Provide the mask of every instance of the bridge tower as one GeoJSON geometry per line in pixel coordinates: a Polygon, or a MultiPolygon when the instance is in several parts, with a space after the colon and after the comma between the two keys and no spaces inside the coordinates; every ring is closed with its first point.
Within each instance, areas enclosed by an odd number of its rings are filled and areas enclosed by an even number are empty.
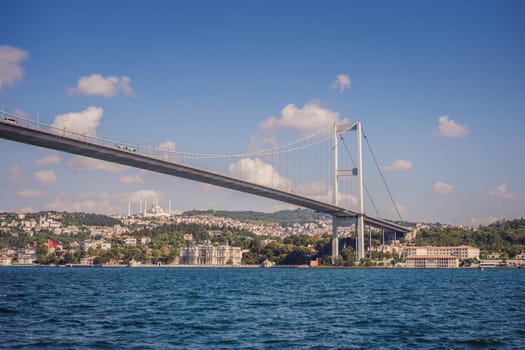
{"type": "Polygon", "coordinates": [[[364,210],[362,158],[362,132],[361,123],[359,121],[351,125],[340,125],[334,124],[333,129],[332,151],[333,153],[333,187],[333,204],[339,207],[338,198],[339,194],[338,189],[338,178],[344,176],[357,176],[358,202],[359,214],[355,217],[343,217],[333,216],[332,247],[332,262],[336,262],[339,256],[338,229],[341,227],[356,225],[357,239],[357,259],[359,260],[365,257],[364,246],[364,210]],[[339,169],[338,152],[338,138],[340,134],[347,131],[356,131],[356,140],[357,162],[356,167],[352,169],[339,169]]]}

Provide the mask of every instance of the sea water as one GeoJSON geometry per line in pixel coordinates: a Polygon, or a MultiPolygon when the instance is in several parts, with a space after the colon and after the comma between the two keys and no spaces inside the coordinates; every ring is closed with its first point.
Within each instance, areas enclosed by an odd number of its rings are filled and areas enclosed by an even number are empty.
{"type": "Polygon", "coordinates": [[[449,269],[445,270],[379,269],[299,269],[111,268],[96,268],[0,267],[0,348],[7,349],[316,349],[364,349],[381,348],[404,349],[525,349],[525,269],[449,269]]]}

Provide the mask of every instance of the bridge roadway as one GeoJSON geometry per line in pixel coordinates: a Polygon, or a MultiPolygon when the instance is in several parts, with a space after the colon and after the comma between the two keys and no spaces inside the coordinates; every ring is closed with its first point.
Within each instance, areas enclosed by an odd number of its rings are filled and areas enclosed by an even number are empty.
{"type": "MultiPolygon", "coordinates": [[[[61,135],[59,130],[55,133],[21,125],[11,120],[1,119],[0,124],[0,137],[9,140],[79,155],[152,171],[235,190],[296,205],[329,214],[335,217],[356,217],[359,213],[342,207],[316,200],[293,193],[264,186],[216,173],[168,161],[115,147],[103,145],[82,140],[79,134],[77,138],[61,135]]],[[[410,232],[408,228],[386,220],[365,215],[364,222],[372,226],[402,233],[410,232]]]]}

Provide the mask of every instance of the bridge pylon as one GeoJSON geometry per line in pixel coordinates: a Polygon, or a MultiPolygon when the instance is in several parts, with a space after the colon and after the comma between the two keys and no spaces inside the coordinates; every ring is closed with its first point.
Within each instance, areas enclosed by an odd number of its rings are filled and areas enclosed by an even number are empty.
{"type": "Polygon", "coordinates": [[[358,204],[359,210],[355,218],[333,216],[332,245],[332,263],[336,263],[339,257],[338,236],[338,231],[339,227],[355,225],[357,236],[357,250],[356,255],[358,261],[365,257],[364,242],[364,208],[362,158],[362,130],[361,123],[359,121],[351,125],[338,125],[334,123],[333,128],[332,144],[333,172],[332,184],[333,192],[333,201],[334,205],[339,206],[339,202],[338,181],[339,177],[348,176],[357,176],[358,204]],[[356,131],[356,141],[357,163],[353,169],[339,169],[338,146],[338,138],[340,134],[347,131],[356,131]]]}

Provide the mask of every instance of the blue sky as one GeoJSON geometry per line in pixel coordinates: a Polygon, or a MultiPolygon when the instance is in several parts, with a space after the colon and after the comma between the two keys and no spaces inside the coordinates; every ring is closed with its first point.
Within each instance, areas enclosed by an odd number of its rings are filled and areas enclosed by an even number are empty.
{"type": "MultiPolygon", "coordinates": [[[[525,211],[525,67],[525,5],[518,1],[134,1],[4,1],[0,29],[0,100],[8,112],[19,112],[52,124],[60,114],[75,113],[72,117],[93,121],[95,134],[139,144],[158,145],[169,140],[179,151],[227,153],[248,152],[254,137],[261,134],[261,124],[273,116],[279,121],[284,107],[294,104],[297,112],[288,121],[263,132],[281,143],[303,136],[315,116],[338,114],[338,119],[361,120],[405,219],[416,221],[431,221],[475,225],[501,218],[522,217],[525,211]],[[333,85],[339,75],[349,78],[350,85],[333,85]],[[312,117],[312,105],[319,114],[312,117]]],[[[212,190],[199,184],[128,169],[118,169],[85,162],[74,157],[0,139],[0,192],[0,210],[43,209],[127,212],[127,200],[159,197],[164,207],[170,198],[174,209],[249,209],[271,211],[287,206],[226,190],[212,190]]],[[[396,218],[369,155],[365,154],[365,178],[383,217],[396,218]]]]}

